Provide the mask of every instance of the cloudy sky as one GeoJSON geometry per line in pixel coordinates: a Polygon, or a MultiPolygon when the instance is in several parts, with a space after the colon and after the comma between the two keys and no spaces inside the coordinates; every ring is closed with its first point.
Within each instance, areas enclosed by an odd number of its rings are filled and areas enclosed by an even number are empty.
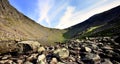
{"type": "Polygon", "coordinates": [[[44,26],[52,28],[56,28],[63,29],[71,26],[81,22],[87,19],[93,15],[110,9],[119,5],[120,5],[120,0],[9,0],[11,5],[12,5],[21,12],[25,15],[36,21],[38,23],[44,26]]]}

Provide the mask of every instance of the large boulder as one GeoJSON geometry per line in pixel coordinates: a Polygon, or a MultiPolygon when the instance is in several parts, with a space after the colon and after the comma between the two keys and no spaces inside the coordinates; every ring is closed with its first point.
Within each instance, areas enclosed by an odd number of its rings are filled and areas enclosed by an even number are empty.
{"type": "Polygon", "coordinates": [[[31,46],[29,44],[17,43],[16,50],[15,49],[16,52],[22,54],[20,53],[25,53],[29,51],[33,50],[31,46]]]}
{"type": "Polygon", "coordinates": [[[37,51],[40,45],[41,44],[37,41],[20,41],[22,42],[18,42],[18,44],[27,44],[34,50],[32,51],[37,51]]]}
{"type": "Polygon", "coordinates": [[[0,54],[6,53],[9,52],[14,52],[16,48],[16,42],[14,41],[0,41],[0,54]]]}
{"type": "Polygon", "coordinates": [[[69,57],[69,50],[65,48],[62,48],[55,50],[54,53],[59,55],[61,59],[62,58],[63,59],[69,57]]]}

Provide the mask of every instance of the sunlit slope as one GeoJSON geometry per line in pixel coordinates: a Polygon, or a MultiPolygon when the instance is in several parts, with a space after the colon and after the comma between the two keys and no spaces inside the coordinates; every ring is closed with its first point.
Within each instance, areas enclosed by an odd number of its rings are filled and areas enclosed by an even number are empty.
{"type": "Polygon", "coordinates": [[[44,27],[35,22],[21,13],[19,12],[9,4],[8,0],[0,0],[0,40],[38,40],[43,43],[53,43],[57,41],[62,41],[64,40],[63,33],[65,32],[64,30],[52,29],[44,27]]]}

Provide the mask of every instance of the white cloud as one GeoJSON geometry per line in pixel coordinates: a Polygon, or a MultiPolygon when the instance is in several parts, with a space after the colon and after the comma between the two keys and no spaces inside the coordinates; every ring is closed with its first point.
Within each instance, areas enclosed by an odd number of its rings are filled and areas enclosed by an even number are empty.
{"type": "Polygon", "coordinates": [[[68,26],[73,23],[73,21],[71,17],[73,16],[73,13],[75,9],[75,7],[67,7],[67,9],[64,15],[60,20],[59,25],[55,28],[61,28],[59,29],[64,28],[66,27],[64,26],[68,26]],[[71,21],[72,21],[72,22],[71,23],[71,21]]]}
{"type": "Polygon", "coordinates": [[[39,17],[37,21],[39,23],[43,21],[44,19],[48,24],[50,27],[50,21],[48,15],[48,14],[50,10],[53,6],[54,4],[54,0],[38,0],[38,9],[37,10],[39,17]]]}
{"type": "Polygon", "coordinates": [[[58,28],[63,29],[71,26],[81,22],[87,19],[93,15],[99,13],[103,12],[104,11],[108,10],[116,6],[120,5],[120,1],[118,0],[113,0],[110,2],[106,2],[110,0],[104,0],[102,1],[97,3],[86,9],[81,11],[75,12],[75,7],[68,6],[66,9],[65,13],[60,20],[59,23],[55,28],[58,28]]]}
{"type": "Polygon", "coordinates": [[[68,2],[66,2],[63,4],[58,6],[56,10],[54,10],[53,14],[52,12],[50,17],[51,19],[51,20],[55,18],[57,15],[57,13],[58,15],[60,11],[61,12],[65,7],[66,9],[66,7],[68,4],[68,2]]]}

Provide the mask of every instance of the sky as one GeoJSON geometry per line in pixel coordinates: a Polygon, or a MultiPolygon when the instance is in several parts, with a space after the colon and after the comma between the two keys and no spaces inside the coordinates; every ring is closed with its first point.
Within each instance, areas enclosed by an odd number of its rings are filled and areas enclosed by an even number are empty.
{"type": "Polygon", "coordinates": [[[9,0],[10,4],[16,8],[16,9],[22,13],[35,21],[41,25],[45,26],[46,27],[53,28],[64,29],[74,25],[82,22],[86,20],[90,17],[94,15],[105,11],[115,7],[119,5],[120,5],[120,0],[9,0]]]}

